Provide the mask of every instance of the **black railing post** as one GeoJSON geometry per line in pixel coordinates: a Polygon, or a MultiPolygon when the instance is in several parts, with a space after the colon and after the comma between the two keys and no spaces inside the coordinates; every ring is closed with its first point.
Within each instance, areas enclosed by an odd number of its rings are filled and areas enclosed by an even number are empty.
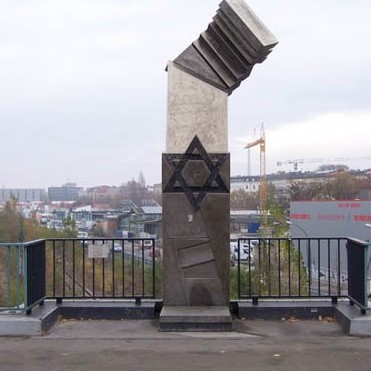
{"type": "MultiPolygon", "coordinates": [[[[156,272],[155,259],[152,259],[152,295],[154,299],[156,296],[156,272]]],[[[155,253],[156,249],[155,243],[155,239],[152,239],[152,245],[154,249],[153,253],[155,253]]]]}
{"type": "Polygon", "coordinates": [[[240,262],[241,264],[240,257],[240,239],[238,239],[237,246],[237,285],[238,297],[240,300],[241,296],[241,269],[240,262]]]}
{"type": "Polygon", "coordinates": [[[348,294],[351,304],[355,304],[361,308],[362,315],[366,313],[366,310],[371,309],[368,306],[368,289],[367,285],[368,281],[368,249],[371,243],[349,238],[347,245],[348,265],[348,294]]]}
{"type": "Polygon", "coordinates": [[[27,314],[31,314],[32,307],[43,302],[46,297],[46,253],[45,248],[46,244],[45,240],[40,240],[31,242],[24,245],[25,249],[24,257],[25,273],[25,309],[27,314]]]}

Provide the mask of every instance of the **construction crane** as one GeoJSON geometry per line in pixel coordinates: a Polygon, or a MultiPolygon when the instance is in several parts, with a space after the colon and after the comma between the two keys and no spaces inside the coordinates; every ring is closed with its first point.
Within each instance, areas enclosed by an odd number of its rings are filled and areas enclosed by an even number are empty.
{"type": "Polygon", "coordinates": [[[294,171],[298,171],[298,164],[306,163],[325,162],[337,162],[341,161],[344,162],[352,160],[370,160],[371,158],[371,157],[348,158],[346,158],[348,157],[340,157],[336,158],[321,158],[301,159],[293,159],[285,161],[279,161],[277,162],[277,166],[281,166],[285,164],[293,164],[294,166],[294,171]]]}
{"type": "Polygon", "coordinates": [[[263,123],[261,126],[261,137],[253,142],[247,144],[244,148],[250,150],[250,148],[254,147],[258,145],[260,146],[260,177],[259,198],[259,202],[260,210],[265,210],[266,205],[267,191],[266,168],[266,161],[265,157],[266,145],[264,127],[263,123]]]}

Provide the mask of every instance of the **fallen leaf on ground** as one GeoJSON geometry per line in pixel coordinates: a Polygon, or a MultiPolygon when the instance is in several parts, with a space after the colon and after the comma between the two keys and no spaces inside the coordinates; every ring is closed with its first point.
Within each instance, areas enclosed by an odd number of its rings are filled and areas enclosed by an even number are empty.
{"type": "Polygon", "coordinates": [[[290,322],[297,322],[300,320],[292,316],[290,317],[289,317],[287,321],[290,322]]]}

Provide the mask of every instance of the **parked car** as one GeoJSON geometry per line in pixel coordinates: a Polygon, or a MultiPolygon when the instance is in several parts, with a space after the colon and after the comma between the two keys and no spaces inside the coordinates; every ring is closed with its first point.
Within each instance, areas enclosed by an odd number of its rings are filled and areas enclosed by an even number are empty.
{"type": "Polygon", "coordinates": [[[144,240],[143,243],[143,249],[152,249],[153,246],[152,241],[153,240],[144,240]]]}
{"type": "MultiPolygon", "coordinates": [[[[253,259],[253,247],[252,247],[247,243],[241,243],[240,246],[240,254],[239,252],[240,261],[252,261],[253,259]]],[[[231,254],[232,254],[235,260],[238,260],[238,248],[239,250],[238,243],[235,241],[230,243],[231,254]]]]}
{"type": "Polygon", "coordinates": [[[114,243],[113,250],[115,252],[122,252],[122,245],[118,243],[114,243]]]}

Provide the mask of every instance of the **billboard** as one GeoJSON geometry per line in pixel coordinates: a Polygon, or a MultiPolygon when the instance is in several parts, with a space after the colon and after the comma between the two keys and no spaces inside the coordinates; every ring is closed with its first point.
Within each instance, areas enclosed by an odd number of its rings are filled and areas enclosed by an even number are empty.
{"type": "MultiPolygon", "coordinates": [[[[290,203],[290,235],[294,238],[353,238],[365,241],[371,240],[371,200],[362,201],[356,200],[343,200],[341,201],[298,201],[290,203]]],[[[311,268],[311,271],[314,276],[319,276],[330,277],[335,274],[337,266],[341,272],[341,280],[347,281],[347,263],[346,240],[331,241],[331,247],[325,240],[321,240],[320,244],[314,247],[316,241],[309,241],[303,244],[303,259],[306,266],[311,268]]]]}
{"type": "Polygon", "coordinates": [[[371,200],[363,201],[346,201],[299,201],[290,203],[290,207],[291,235],[297,237],[304,237],[305,232],[308,237],[350,237],[365,240],[371,239],[371,228],[367,228],[366,224],[371,224],[371,200]],[[295,228],[295,224],[303,229],[295,228]]]}

